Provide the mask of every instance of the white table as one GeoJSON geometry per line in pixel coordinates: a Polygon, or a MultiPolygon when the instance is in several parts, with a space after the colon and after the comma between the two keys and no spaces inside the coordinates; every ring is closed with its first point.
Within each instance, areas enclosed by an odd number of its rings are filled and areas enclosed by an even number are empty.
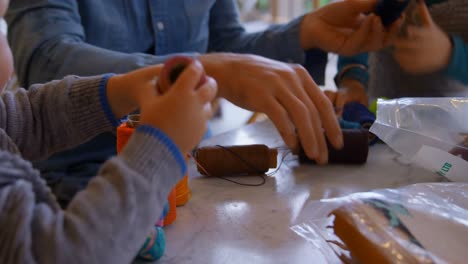
{"type": "MultiPolygon", "coordinates": [[[[307,201],[340,196],[356,192],[384,188],[392,188],[419,182],[433,182],[441,180],[439,176],[421,169],[399,163],[396,159],[397,155],[386,146],[379,144],[371,147],[367,164],[360,166],[327,165],[329,166],[299,165],[297,161],[289,159],[274,176],[268,177],[266,183],[259,187],[240,186],[217,178],[202,177],[196,170],[194,163],[190,164],[189,172],[191,177],[190,184],[193,194],[191,200],[184,206],[177,209],[177,221],[166,229],[167,246],[165,256],[156,263],[234,263],[238,264],[255,263],[325,263],[325,259],[318,249],[297,235],[290,229],[307,201]]],[[[212,145],[216,144],[229,145],[265,144],[272,148],[285,145],[270,121],[260,123],[256,123],[212,138],[203,142],[202,145],[212,145]]],[[[237,177],[238,181],[258,182],[259,178],[247,177],[237,177]]]]}

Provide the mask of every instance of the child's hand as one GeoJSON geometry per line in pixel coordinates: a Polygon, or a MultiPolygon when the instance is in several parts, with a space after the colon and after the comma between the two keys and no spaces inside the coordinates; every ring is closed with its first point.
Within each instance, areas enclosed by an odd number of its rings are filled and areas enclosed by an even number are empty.
{"type": "Polygon", "coordinates": [[[211,101],[215,98],[217,91],[217,84],[214,79],[208,77],[206,82],[197,88],[203,72],[203,67],[197,60],[189,65],[180,76],[172,87],[164,95],[143,98],[141,102],[141,115],[140,120],[142,124],[147,124],[159,128],[171,138],[183,153],[187,153],[200,142],[207,129],[207,121],[212,116],[211,101]]]}
{"type": "Polygon", "coordinates": [[[422,23],[422,27],[408,26],[406,38],[400,38],[395,41],[394,57],[404,71],[415,74],[421,74],[435,72],[443,69],[448,65],[452,52],[452,44],[449,36],[434,23],[424,1],[418,1],[418,7],[421,17],[422,23]]]}
{"type": "Polygon", "coordinates": [[[352,102],[357,102],[362,104],[366,106],[368,105],[368,97],[365,89],[363,85],[359,81],[351,79],[343,79],[340,84],[339,90],[335,91],[328,91],[330,90],[325,91],[326,96],[327,96],[334,106],[336,112],[338,116],[341,116],[344,108],[345,104],[352,102]]]}
{"type": "Polygon", "coordinates": [[[107,83],[107,98],[113,113],[116,118],[121,118],[131,112],[135,111],[143,100],[157,95],[156,86],[157,78],[161,71],[163,65],[156,65],[147,67],[130,72],[126,74],[115,75],[110,78],[107,83]]]}
{"type": "Polygon", "coordinates": [[[300,27],[300,42],[303,49],[317,48],[347,56],[363,52],[379,50],[389,45],[397,34],[401,19],[394,22],[387,30],[383,26],[380,18],[374,14],[368,13],[375,11],[377,0],[356,0],[354,1],[338,1],[327,5],[315,11],[309,13],[305,15],[300,27]]]}

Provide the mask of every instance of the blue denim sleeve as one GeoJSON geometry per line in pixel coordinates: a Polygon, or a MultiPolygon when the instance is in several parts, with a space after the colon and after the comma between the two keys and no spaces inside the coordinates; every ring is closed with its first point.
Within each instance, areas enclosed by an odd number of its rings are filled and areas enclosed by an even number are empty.
{"type": "Polygon", "coordinates": [[[451,59],[449,64],[446,70],[446,74],[450,77],[463,83],[463,84],[468,85],[468,44],[466,43],[460,38],[456,36],[451,36],[453,45],[453,50],[451,59]]]}
{"type": "Polygon", "coordinates": [[[303,64],[305,60],[305,52],[301,49],[299,41],[299,25],[302,18],[299,18],[285,25],[273,25],[264,31],[252,33],[247,33],[241,24],[239,18],[239,13],[237,5],[234,0],[217,0],[210,12],[210,19],[209,23],[210,29],[209,51],[226,51],[242,53],[253,53],[281,61],[298,63],[303,64]]]}
{"type": "Polygon", "coordinates": [[[119,52],[97,47],[87,42],[79,11],[78,0],[16,0],[11,2],[6,18],[9,25],[9,39],[15,59],[15,69],[22,86],[27,87],[31,84],[44,82],[55,79],[60,79],[66,75],[73,74],[85,76],[101,74],[109,72],[122,73],[145,66],[164,62],[169,56],[156,56],[140,53],[129,53],[119,52]]]}
{"type": "Polygon", "coordinates": [[[346,71],[342,73],[343,69],[350,65],[357,64],[364,66],[366,69],[368,66],[368,53],[363,53],[353,56],[339,56],[337,67],[339,71],[335,77],[335,82],[338,87],[342,79],[351,79],[356,80],[362,83],[366,88],[367,86],[369,76],[367,71],[362,68],[358,67],[349,67],[346,71]]]}

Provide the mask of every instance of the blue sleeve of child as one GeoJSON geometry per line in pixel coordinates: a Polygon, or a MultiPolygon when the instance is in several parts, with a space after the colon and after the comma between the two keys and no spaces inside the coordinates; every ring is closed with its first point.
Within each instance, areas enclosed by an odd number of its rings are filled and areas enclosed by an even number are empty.
{"type": "Polygon", "coordinates": [[[446,70],[446,74],[450,77],[461,82],[466,85],[468,85],[468,44],[464,42],[461,38],[456,36],[452,36],[453,48],[452,56],[449,64],[446,70]]]}
{"type": "Polygon", "coordinates": [[[368,53],[363,53],[353,56],[339,56],[337,68],[338,68],[338,72],[334,79],[337,86],[339,86],[341,80],[346,79],[351,79],[356,80],[362,83],[366,88],[369,77],[367,69],[368,67],[368,53]],[[352,67],[352,65],[360,65],[364,67],[352,67]]]}

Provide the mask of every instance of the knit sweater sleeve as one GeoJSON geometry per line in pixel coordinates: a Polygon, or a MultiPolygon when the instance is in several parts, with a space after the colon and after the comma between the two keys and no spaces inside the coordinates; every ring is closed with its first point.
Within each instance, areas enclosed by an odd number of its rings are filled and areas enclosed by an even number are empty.
{"type": "Polygon", "coordinates": [[[168,194],[176,182],[181,179],[185,170],[185,165],[181,165],[182,156],[170,139],[157,129],[145,127],[146,129],[138,128],[120,155],[111,159],[104,164],[99,173],[89,184],[85,190],[77,194],[65,211],[60,209],[51,193],[36,170],[32,168],[30,163],[9,152],[0,151],[0,222],[2,229],[0,233],[0,263],[122,263],[130,263],[142,245],[154,222],[161,213],[168,194]]]}
{"type": "Polygon", "coordinates": [[[20,89],[16,92],[6,92],[1,95],[0,106],[0,128],[4,130],[16,145],[24,158],[33,160],[45,158],[55,152],[78,145],[103,132],[110,131],[117,122],[112,115],[108,105],[105,90],[108,76],[82,78],[75,76],[69,76],[60,81],[54,81],[44,84],[33,85],[28,90],[20,89]]]}

